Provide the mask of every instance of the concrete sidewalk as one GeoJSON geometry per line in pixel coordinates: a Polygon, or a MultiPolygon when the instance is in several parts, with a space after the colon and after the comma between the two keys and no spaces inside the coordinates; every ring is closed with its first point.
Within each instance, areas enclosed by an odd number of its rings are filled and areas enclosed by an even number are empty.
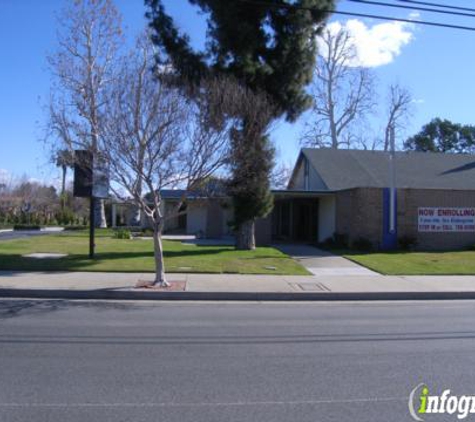
{"type": "Polygon", "coordinates": [[[364,267],[341,256],[335,255],[329,252],[310,245],[300,244],[276,244],[272,246],[295,259],[309,271],[309,272],[317,276],[364,276],[379,275],[379,274],[364,267]]]}
{"type": "Polygon", "coordinates": [[[104,299],[157,299],[200,300],[330,300],[443,299],[475,299],[475,276],[385,276],[377,274],[365,275],[276,276],[272,275],[196,274],[168,274],[169,281],[180,286],[182,291],[174,291],[139,288],[134,287],[139,282],[153,281],[153,273],[104,273],[82,272],[25,272],[1,271],[0,276],[0,297],[48,297],[104,299]]]}

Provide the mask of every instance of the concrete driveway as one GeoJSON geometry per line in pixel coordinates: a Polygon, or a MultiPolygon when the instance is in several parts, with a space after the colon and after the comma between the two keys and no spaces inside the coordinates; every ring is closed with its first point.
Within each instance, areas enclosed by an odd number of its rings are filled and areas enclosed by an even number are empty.
{"type": "Polygon", "coordinates": [[[273,246],[292,257],[309,270],[313,274],[317,276],[350,276],[361,275],[366,276],[379,274],[342,257],[309,245],[301,244],[277,244],[273,246]]]}
{"type": "Polygon", "coordinates": [[[11,229],[0,230],[0,241],[5,240],[17,239],[22,238],[48,234],[61,232],[65,229],[61,227],[49,227],[39,230],[23,230],[15,231],[11,229]]]}

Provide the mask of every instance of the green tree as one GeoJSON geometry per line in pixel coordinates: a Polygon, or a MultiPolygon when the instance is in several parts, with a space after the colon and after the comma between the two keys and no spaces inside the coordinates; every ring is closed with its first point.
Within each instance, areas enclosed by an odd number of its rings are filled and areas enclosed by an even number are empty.
{"type": "Polygon", "coordinates": [[[474,151],[475,143],[475,127],[470,125],[464,125],[452,122],[446,119],[435,118],[423,127],[420,132],[406,140],[403,147],[407,150],[437,152],[464,153],[469,153],[474,151]]]}
{"type": "Polygon", "coordinates": [[[254,231],[254,219],[266,216],[272,208],[269,177],[273,161],[273,151],[266,132],[272,120],[283,117],[292,122],[311,105],[311,98],[304,89],[311,81],[317,53],[316,36],[333,5],[333,0],[296,0],[290,3],[284,0],[188,0],[191,4],[199,7],[208,17],[207,41],[205,51],[196,51],[191,47],[189,37],[178,30],[173,20],[166,12],[161,0],[145,0],[149,8],[148,16],[153,32],[153,41],[163,51],[180,78],[195,85],[202,77],[219,76],[231,76],[246,88],[257,94],[264,93],[272,105],[274,112],[267,124],[261,124],[258,136],[244,114],[239,130],[235,130],[232,143],[234,150],[231,157],[232,181],[231,185],[238,231],[237,244],[238,249],[251,249],[255,248],[254,231]]]}

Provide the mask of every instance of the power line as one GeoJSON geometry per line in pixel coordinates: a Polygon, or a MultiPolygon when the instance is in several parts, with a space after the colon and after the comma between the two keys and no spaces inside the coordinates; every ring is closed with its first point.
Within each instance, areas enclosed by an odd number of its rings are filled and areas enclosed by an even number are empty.
{"type": "Polygon", "coordinates": [[[328,9],[320,9],[302,6],[287,4],[282,3],[282,4],[269,3],[264,1],[244,0],[238,0],[239,2],[257,6],[276,8],[282,8],[290,10],[304,10],[314,12],[316,11],[326,13],[343,15],[348,16],[352,16],[382,20],[408,23],[428,26],[439,27],[475,32],[475,27],[450,24],[439,22],[426,21],[410,19],[398,18],[387,16],[344,11],[328,9]]]}
{"type": "MultiPolygon", "coordinates": [[[[367,14],[352,12],[348,12],[333,10],[326,10],[326,12],[330,13],[343,15],[360,17],[377,19],[384,20],[402,22],[429,26],[440,27],[471,31],[475,31],[475,27],[471,27],[458,25],[448,24],[437,22],[425,21],[392,17],[379,15],[367,14]]],[[[239,1],[245,1],[241,0],[239,1]]]]}
{"type": "Polygon", "coordinates": [[[429,2],[420,1],[414,0],[397,0],[397,1],[405,3],[416,4],[420,5],[425,6],[437,7],[464,11],[475,12],[475,8],[470,8],[458,6],[448,5],[429,2]]]}
{"type": "Polygon", "coordinates": [[[463,12],[458,12],[446,10],[442,10],[431,8],[415,6],[406,6],[378,1],[370,0],[346,0],[348,1],[364,4],[389,7],[394,8],[406,9],[420,11],[430,12],[434,13],[445,14],[454,16],[475,17],[475,14],[471,13],[463,12]]]}

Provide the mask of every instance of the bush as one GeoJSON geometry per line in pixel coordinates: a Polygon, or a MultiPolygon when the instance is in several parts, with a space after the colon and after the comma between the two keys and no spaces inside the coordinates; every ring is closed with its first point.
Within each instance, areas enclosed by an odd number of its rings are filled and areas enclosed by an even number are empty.
{"type": "Polygon", "coordinates": [[[146,228],[137,233],[138,236],[147,237],[153,237],[154,232],[153,229],[147,228],[146,228]]]}
{"type": "Polygon", "coordinates": [[[344,249],[348,248],[348,236],[345,234],[334,233],[332,237],[327,238],[321,245],[322,247],[330,249],[344,249]]]}
{"type": "Polygon", "coordinates": [[[32,224],[15,224],[13,227],[13,229],[18,231],[25,230],[40,230],[41,228],[41,226],[32,224]]]}
{"type": "Polygon", "coordinates": [[[130,230],[124,229],[119,229],[115,231],[113,237],[117,239],[131,239],[132,237],[130,230]]]}
{"type": "Polygon", "coordinates": [[[417,240],[414,236],[410,236],[406,235],[398,238],[398,244],[400,249],[405,250],[413,250],[417,245],[417,240]]]}
{"type": "Polygon", "coordinates": [[[56,219],[59,225],[68,225],[73,223],[75,219],[74,211],[68,208],[64,208],[66,209],[59,211],[56,215],[56,219]]]}
{"type": "Polygon", "coordinates": [[[373,249],[373,245],[371,241],[368,239],[364,237],[359,237],[353,241],[352,245],[352,249],[354,249],[360,251],[370,251],[373,249]]]}

